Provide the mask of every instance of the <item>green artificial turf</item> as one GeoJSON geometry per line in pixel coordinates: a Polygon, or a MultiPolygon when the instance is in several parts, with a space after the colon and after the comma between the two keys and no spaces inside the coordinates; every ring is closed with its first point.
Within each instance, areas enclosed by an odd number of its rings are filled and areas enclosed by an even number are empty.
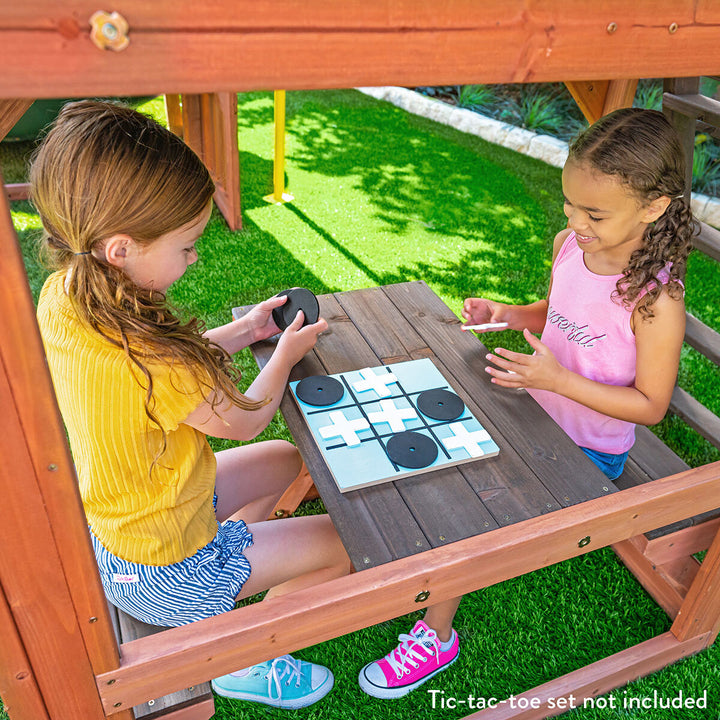
{"type": "MultiPolygon", "coordinates": [[[[229,320],[231,307],[255,302],[293,285],[303,285],[318,294],[423,278],[458,315],[465,296],[472,295],[519,303],[532,302],[546,294],[553,234],[565,226],[559,170],[349,90],[287,93],[286,189],[296,197],[291,204],[273,205],[262,200],[272,189],[273,125],[272,94],[262,93],[240,95],[238,119],[244,230],[231,233],[216,210],[198,247],[200,259],[170,291],[171,302],[213,326],[229,320]]],[[[403,700],[383,701],[364,696],[356,682],[362,664],[386,654],[420,614],[400,618],[296,653],[303,658],[327,664],[336,674],[336,688],[322,703],[293,713],[217,698],[217,720],[289,717],[327,719],[459,718],[471,712],[467,698],[508,697],[668,630],[669,620],[607,548],[466,596],[455,621],[462,641],[460,660],[449,670],[403,700]]],[[[573,710],[571,719],[626,718],[657,720],[676,716],[661,708],[635,709],[623,707],[623,699],[673,698],[680,691],[694,698],[708,690],[708,709],[683,710],[680,716],[692,720],[717,718],[720,707],[719,651],[715,647],[602,698],[607,708],[573,710]]],[[[687,285],[687,307],[703,321],[720,326],[714,263],[700,256],[691,259],[687,285]]],[[[682,355],[681,384],[718,413],[718,370],[691,350],[682,355]]],[[[692,466],[717,459],[718,452],[672,417],[656,429],[692,466]]],[[[40,223],[27,203],[14,203],[13,216],[22,244],[35,297],[47,272],[36,262],[34,246],[40,223]]],[[[24,148],[1,148],[0,159],[7,181],[21,179],[24,148]]],[[[528,350],[519,333],[494,334],[492,344],[528,350]]],[[[279,415],[261,437],[290,437],[279,415]]],[[[248,384],[256,369],[248,351],[237,356],[248,384]]],[[[157,99],[143,108],[162,116],[162,105],[157,99]]],[[[318,501],[303,511],[318,512],[318,501]]],[[[217,450],[229,443],[212,441],[217,450]]]]}

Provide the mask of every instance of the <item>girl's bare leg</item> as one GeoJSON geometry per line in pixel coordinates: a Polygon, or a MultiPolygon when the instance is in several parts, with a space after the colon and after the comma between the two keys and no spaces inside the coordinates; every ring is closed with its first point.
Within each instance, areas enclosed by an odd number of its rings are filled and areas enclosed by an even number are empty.
{"type": "Polygon", "coordinates": [[[446,642],[450,639],[452,630],[452,624],[459,605],[462,598],[461,596],[428,607],[423,621],[431,628],[435,630],[439,638],[442,642],[446,642]]]}
{"type": "Polygon", "coordinates": [[[216,489],[218,500],[216,515],[218,520],[222,522],[227,519],[242,519],[247,523],[257,522],[266,519],[282,494],[298,474],[302,466],[302,460],[296,448],[291,444],[282,440],[270,440],[233,448],[216,453],[217,466],[216,489]]]}

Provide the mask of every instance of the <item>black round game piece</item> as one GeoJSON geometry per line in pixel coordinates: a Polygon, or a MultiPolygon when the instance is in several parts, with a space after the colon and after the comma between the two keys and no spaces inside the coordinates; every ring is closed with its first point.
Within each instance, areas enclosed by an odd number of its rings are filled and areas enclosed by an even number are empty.
{"type": "Polygon", "coordinates": [[[344,396],[344,389],[342,383],[335,378],[321,375],[307,377],[301,380],[296,386],[295,391],[298,398],[304,403],[315,406],[329,406],[339,401],[344,396]]]}
{"type": "Polygon", "coordinates": [[[417,469],[427,467],[434,462],[438,454],[438,448],[433,439],[426,435],[411,431],[407,431],[393,435],[387,442],[386,449],[388,456],[392,462],[407,468],[417,469]]]}
{"type": "Polygon", "coordinates": [[[426,416],[436,420],[450,421],[459,418],[464,412],[465,406],[461,398],[454,393],[443,389],[430,389],[419,394],[416,403],[419,410],[426,416]]]}
{"type": "Polygon", "coordinates": [[[284,304],[276,308],[271,312],[275,323],[282,332],[292,323],[296,316],[298,311],[302,310],[304,314],[304,319],[303,326],[317,322],[319,315],[319,305],[316,296],[310,291],[304,288],[296,287],[279,292],[277,296],[287,295],[288,299],[284,304]]]}

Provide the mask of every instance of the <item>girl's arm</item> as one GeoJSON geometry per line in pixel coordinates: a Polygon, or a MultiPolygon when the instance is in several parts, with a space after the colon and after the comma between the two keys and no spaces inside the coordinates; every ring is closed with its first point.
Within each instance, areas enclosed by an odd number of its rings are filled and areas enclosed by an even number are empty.
{"type": "Polygon", "coordinates": [[[677,376],[680,355],[685,329],[685,308],[683,300],[674,300],[665,290],[652,306],[654,317],[648,321],[643,320],[637,307],[633,315],[636,343],[636,383],[630,387],[613,386],[590,380],[561,366],[546,346],[526,330],[525,337],[536,352],[533,356],[498,348],[486,358],[503,370],[490,367],[485,369],[493,376],[492,382],[505,387],[542,389],[558,393],[605,415],[637,424],[650,425],[660,422],[667,411],[677,376]]]}
{"type": "Polygon", "coordinates": [[[205,332],[204,337],[223,348],[231,355],[254,343],[268,338],[280,332],[272,317],[273,309],[282,305],[287,301],[287,295],[272,297],[260,303],[244,316],[239,319],[205,332]]]}
{"type": "MultiPolygon", "coordinates": [[[[508,323],[508,329],[521,331],[527,328],[533,333],[541,333],[544,328],[547,316],[548,306],[548,298],[525,305],[517,305],[507,304],[481,298],[467,298],[464,302],[461,315],[470,324],[477,324],[503,322],[508,323]]],[[[571,231],[567,228],[557,233],[554,239],[552,261],[554,263],[560,249],[571,231]]],[[[547,296],[549,298],[552,285],[552,277],[551,275],[547,296]]]]}
{"type": "Polygon", "coordinates": [[[303,314],[299,311],[297,316],[293,322],[283,333],[274,352],[270,359],[244,394],[251,400],[261,401],[267,398],[269,402],[256,410],[244,410],[232,403],[225,397],[215,398],[221,401],[213,408],[211,402],[207,401],[203,403],[185,419],[184,423],[208,435],[242,441],[251,440],[264,430],[272,419],[280,403],[292,368],[315,344],[320,333],[327,329],[327,322],[321,318],[317,323],[303,327],[303,314]]]}

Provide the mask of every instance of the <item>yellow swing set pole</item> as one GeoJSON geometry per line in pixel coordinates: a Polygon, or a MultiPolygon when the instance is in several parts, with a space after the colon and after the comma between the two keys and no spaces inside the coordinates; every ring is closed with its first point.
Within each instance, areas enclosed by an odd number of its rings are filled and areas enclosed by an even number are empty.
{"type": "Polygon", "coordinates": [[[285,174],[285,123],[286,91],[277,89],[274,93],[274,152],[273,175],[273,193],[265,197],[265,200],[276,204],[285,202],[295,199],[291,194],[284,192],[285,174]]]}

